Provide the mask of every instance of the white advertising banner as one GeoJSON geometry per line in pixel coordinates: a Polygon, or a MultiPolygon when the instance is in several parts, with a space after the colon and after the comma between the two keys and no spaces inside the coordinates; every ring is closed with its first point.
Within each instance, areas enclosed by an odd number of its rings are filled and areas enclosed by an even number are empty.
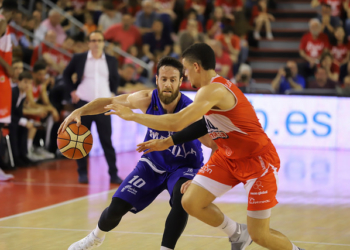
{"type": "MultiPolygon", "coordinates": [[[[265,131],[276,147],[292,147],[319,148],[338,149],[350,149],[350,98],[310,96],[294,96],[276,95],[246,94],[247,98],[252,104],[265,131]]],[[[146,128],[136,123],[122,120],[118,117],[112,116],[112,142],[117,152],[125,152],[135,150],[137,143],[143,141],[146,132],[146,128]]],[[[99,142],[96,128],[94,125],[91,130],[94,140],[94,144],[90,155],[102,155],[103,151],[99,142]]],[[[196,92],[183,92],[193,100],[196,92]]]]}

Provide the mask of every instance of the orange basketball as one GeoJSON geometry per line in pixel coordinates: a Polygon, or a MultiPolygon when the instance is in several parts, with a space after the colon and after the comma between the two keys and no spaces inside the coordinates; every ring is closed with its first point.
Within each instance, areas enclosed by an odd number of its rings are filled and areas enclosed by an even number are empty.
{"type": "Polygon", "coordinates": [[[57,140],[57,144],[58,148],[64,156],[70,159],[80,159],[88,155],[92,147],[93,141],[92,135],[88,128],[83,125],[78,126],[74,123],[68,126],[64,132],[59,134],[57,140]]]}

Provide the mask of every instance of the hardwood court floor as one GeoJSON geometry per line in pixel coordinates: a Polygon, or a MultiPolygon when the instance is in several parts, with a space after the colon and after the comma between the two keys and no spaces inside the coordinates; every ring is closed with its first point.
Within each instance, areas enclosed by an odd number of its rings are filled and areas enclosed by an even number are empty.
{"type": "MultiPolygon", "coordinates": [[[[16,179],[10,183],[0,183],[0,250],[25,249],[67,249],[69,245],[85,236],[95,227],[101,212],[107,206],[117,186],[109,186],[106,164],[103,157],[90,158],[90,185],[81,185],[77,183],[75,163],[67,160],[46,163],[37,167],[22,169],[14,172],[16,179]]],[[[350,152],[326,151],[312,151],[296,149],[279,149],[282,163],[280,174],[280,190],[278,197],[280,204],[273,209],[271,227],[284,233],[297,245],[308,250],[314,249],[341,250],[350,249],[350,205],[348,163],[350,159],[350,152]]],[[[99,249],[146,249],[159,249],[165,220],[170,208],[168,204],[168,194],[163,192],[156,201],[142,212],[136,215],[130,213],[125,216],[119,226],[107,235],[105,242],[99,249]]],[[[230,249],[227,238],[219,231],[191,217],[187,226],[175,249],[184,250],[190,249],[217,250],[230,249]]],[[[245,192],[241,185],[222,197],[218,198],[216,202],[223,212],[238,222],[246,222],[245,192]]],[[[123,178],[131,171],[140,156],[132,153],[118,155],[118,164],[120,168],[120,174],[123,178]]],[[[248,249],[263,249],[253,243],[248,249]]]]}

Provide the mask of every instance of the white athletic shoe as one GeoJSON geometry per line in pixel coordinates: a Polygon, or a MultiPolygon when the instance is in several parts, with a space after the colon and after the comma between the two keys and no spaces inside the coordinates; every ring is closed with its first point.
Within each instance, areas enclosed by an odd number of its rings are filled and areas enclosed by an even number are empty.
{"type": "Polygon", "coordinates": [[[53,159],[55,158],[55,154],[52,153],[46,150],[46,149],[42,147],[39,147],[34,149],[35,153],[39,154],[40,155],[46,159],[53,159]]]}
{"type": "Polygon", "coordinates": [[[8,181],[14,178],[15,177],[11,174],[8,174],[4,173],[2,169],[0,169],[0,181],[8,181]]]}
{"type": "Polygon", "coordinates": [[[104,238],[102,239],[99,238],[94,235],[93,230],[89,235],[79,241],[76,242],[69,246],[68,250],[88,250],[96,248],[100,246],[103,242],[104,238]]]}
{"type": "Polygon", "coordinates": [[[243,250],[252,243],[252,240],[248,232],[247,225],[245,224],[238,224],[237,222],[238,225],[235,233],[229,239],[229,240],[231,243],[231,250],[243,250]]]}
{"type": "Polygon", "coordinates": [[[29,149],[28,150],[27,158],[28,158],[32,161],[36,162],[37,161],[43,160],[46,158],[42,156],[35,152],[33,148],[29,149]]]}

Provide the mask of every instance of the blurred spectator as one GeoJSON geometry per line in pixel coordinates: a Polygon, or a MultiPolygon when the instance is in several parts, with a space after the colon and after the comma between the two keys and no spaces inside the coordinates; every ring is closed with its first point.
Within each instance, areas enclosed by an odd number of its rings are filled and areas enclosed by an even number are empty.
{"type": "MultiPolygon", "coordinates": [[[[141,66],[137,64],[130,58],[125,58],[124,63],[127,64],[132,64],[136,69],[136,74],[137,72],[135,79],[139,80],[140,82],[144,83],[148,81],[145,77],[141,76],[144,70],[141,66]]],[[[127,52],[134,57],[139,58],[139,52],[137,47],[135,46],[131,46],[128,50],[127,52]]]]}
{"type": "Polygon", "coordinates": [[[159,15],[155,12],[153,4],[153,1],[149,0],[146,0],[142,1],[142,10],[137,13],[136,15],[136,19],[135,24],[139,29],[139,30],[142,35],[149,32],[152,32],[152,26],[154,21],[159,18],[159,15]]]}
{"type": "Polygon", "coordinates": [[[216,40],[220,41],[223,47],[224,51],[228,53],[230,56],[230,58],[233,63],[237,63],[240,52],[240,38],[234,34],[233,29],[232,27],[228,26],[223,29],[223,34],[216,36],[216,40]]]}
{"type": "Polygon", "coordinates": [[[23,106],[26,96],[28,90],[32,83],[32,76],[30,72],[26,71],[19,74],[18,79],[18,84],[12,88],[12,104],[11,119],[11,123],[9,127],[10,133],[10,139],[13,157],[14,157],[15,166],[23,166],[28,165],[34,163],[26,157],[27,153],[27,139],[28,129],[32,129],[34,125],[32,121],[27,121],[29,120],[22,115],[25,113],[23,106]]]}
{"type": "MultiPolygon", "coordinates": [[[[29,88],[27,92],[27,98],[26,96],[28,102],[26,108],[31,111],[25,112],[31,115],[26,118],[34,120],[34,125],[41,125],[41,119],[46,118],[47,114],[50,114],[55,122],[59,121],[59,114],[55,107],[50,102],[47,90],[49,86],[54,86],[54,78],[50,77],[46,79],[47,71],[47,67],[45,63],[39,61],[34,65],[33,70],[33,84],[29,88]]],[[[28,131],[28,139],[27,143],[28,151],[28,158],[34,161],[42,159],[49,159],[56,158],[54,154],[50,153],[42,147],[33,147],[33,141],[37,131],[35,126],[28,131]]]]}
{"type": "Polygon", "coordinates": [[[192,9],[189,9],[187,12],[186,18],[181,22],[180,26],[179,31],[185,30],[187,28],[187,24],[189,20],[195,20],[199,21],[197,26],[198,32],[203,32],[203,28],[201,20],[198,17],[196,10],[192,9]]]}
{"type": "MultiPolygon", "coordinates": [[[[9,31],[11,34],[11,39],[12,43],[14,46],[18,46],[19,45],[19,41],[23,34],[22,32],[15,29],[11,26],[9,26],[9,31]]],[[[22,27],[23,19],[23,15],[21,12],[17,11],[13,16],[13,18],[10,23],[10,24],[14,24],[18,26],[22,27]]]]}
{"type": "Polygon", "coordinates": [[[16,86],[17,86],[19,80],[19,76],[23,71],[23,62],[21,60],[17,59],[13,59],[12,62],[13,76],[12,74],[11,81],[11,86],[12,88],[16,86]]]}
{"type": "Polygon", "coordinates": [[[337,26],[339,27],[335,28],[334,34],[334,38],[332,42],[331,50],[330,51],[334,59],[334,61],[337,65],[341,66],[346,64],[349,60],[350,56],[350,50],[349,52],[350,47],[350,43],[348,41],[346,35],[345,37],[345,32],[342,26],[337,26]]]}
{"type": "Polygon", "coordinates": [[[93,19],[92,15],[88,12],[86,12],[84,16],[85,24],[84,23],[84,28],[83,28],[85,33],[87,34],[85,35],[89,35],[92,32],[98,29],[97,28],[97,27],[94,22],[93,19]]]}
{"type": "Polygon", "coordinates": [[[252,70],[250,66],[244,63],[240,65],[238,72],[235,78],[235,81],[238,88],[244,93],[249,93],[249,86],[255,82],[252,78],[252,70]]]}
{"type": "Polygon", "coordinates": [[[286,63],[286,67],[282,68],[280,68],[276,76],[272,82],[272,86],[275,91],[280,94],[284,94],[286,90],[292,89],[297,90],[301,90],[305,88],[306,86],[305,80],[302,76],[298,74],[298,69],[297,65],[295,61],[289,61],[286,63]]]}
{"type": "Polygon", "coordinates": [[[346,76],[344,79],[344,83],[342,88],[338,87],[337,88],[338,94],[342,96],[345,96],[350,97],[350,76],[346,76]]]}
{"type": "Polygon", "coordinates": [[[317,7],[322,4],[328,4],[331,8],[331,15],[336,17],[340,17],[342,10],[342,3],[348,1],[346,0],[311,0],[311,5],[313,8],[317,7]]]}
{"type": "Polygon", "coordinates": [[[34,11],[33,12],[32,17],[33,17],[35,22],[34,23],[34,31],[33,29],[34,33],[40,26],[42,18],[41,12],[37,10],[36,10],[34,11]]]}
{"type": "Polygon", "coordinates": [[[127,3],[126,9],[127,7],[127,12],[131,14],[134,18],[138,12],[142,10],[142,2],[144,1],[140,0],[129,0],[127,3]]]}
{"type": "Polygon", "coordinates": [[[185,3],[185,10],[194,9],[197,13],[199,15],[203,17],[204,19],[204,14],[206,9],[207,1],[205,0],[186,0],[185,3]]]}
{"type": "Polygon", "coordinates": [[[73,53],[82,53],[88,51],[88,43],[85,39],[85,37],[83,33],[79,33],[81,34],[78,34],[73,37],[74,43],[73,49],[73,53]]]}
{"type": "Polygon", "coordinates": [[[253,35],[254,35],[254,39],[259,40],[261,39],[260,32],[264,24],[265,27],[266,33],[266,38],[273,41],[273,37],[271,29],[271,21],[275,21],[275,20],[274,16],[268,13],[267,12],[267,0],[258,0],[258,4],[253,6],[252,13],[252,21],[255,25],[255,29],[253,35]]]}
{"type": "Polygon", "coordinates": [[[329,38],[331,38],[334,32],[334,28],[339,26],[340,24],[340,18],[336,16],[332,16],[331,13],[332,12],[331,7],[330,5],[326,3],[322,3],[321,8],[321,13],[319,17],[318,17],[320,20],[322,24],[322,31],[326,34],[327,34],[329,38]]]}
{"type": "Polygon", "coordinates": [[[170,36],[168,32],[163,32],[163,25],[162,21],[158,19],[159,20],[155,20],[152,26],[152,32],[148,33],[146,33],[143,37],[143,45],[142,49],[144,54],[148,59],[149,60],[153,60],[154,58],[154,53],[156,49],[162,53],[161,57],[168,55],[171,51],[172,45],[173,43],[170,36]]]}
{"type": "Polygon", "coordinates": [[[176,54],[181,55],[183,51],[193,44],[199,42],[203,42],[205,41],[205,37],[203,33],[199,33],[198,30],[198,21],[196,20],[191,20],[187,22],[187,27],[185,31],[180,32],[178,40],[178,42],[174,48],[176,54]]]}
{"type": "Polygon", "coordinates": [[[98,28],[103,32],[104,32],[110,27],[115,24],[121,23],[122,19],[122,14],[116,10],[112,2],[108,1],[104,1],[102,7],[103,13],[100,17],[98,23],[98,28]]]}
{"type": "Polygon", "coordinates": [[[343,82],[345,77],[350,76],[350,62],[348,62],[340,68],[340,72],[339,81],[341,83],[343,82]]]}
{"type": "Polygon", "coordinates": [[[343,4],[344,10],[346,14],[345,27],[346,35],[349,36],[350,36],[350,0],[344,0],[343,4]]]}
{"type": "MultiPolygon", "coordinates": [[[[20,38],[19,43],[22,47],[30,49],[34,49],[33,41],[32,37],[28,36],[25,34],[23,34],[20,38]]],[[[29,17],[25,22],[25,23],[23,27],[24,28],[33,33],[34,33],[35,26],[35,22],[36,22],[34,17],[29,17]]]]}
{"type": "Polygon", "coordinates": [[[131,46],[135,44],[140,44],[141,40],[140,32],[136,26],[132,24],[133,22],[132,16],[129,14],[124,14],[122,18],[122,23],[113,25],[106,30],[104,34],[106,40],[109,41],[118,42],[121,44],[121,48],[125,51],[131,46]]]}
{"type": "Polygon", "coordinates": [[[308,85],[308,88],[313,89],[335,89],[337,84],[337,83],[329,79],[327,75],[327,70],[322,67],[318,67],[315,72],[315,80],[310,82],[308,85]]]}
{"type": "Polygon", "coordinates": [[[234,19],[233,12],[235,12],[242,11],[243,7],[243,1],[241,0],[216,0],[215,2],[215,6],[222,6],[226,17],[231,18],[229,19],[234,19]]]}
{"type": "Polygon", "coordinates": [[[171,20],[175,20],[177,17],[173,10],[176,0],[154,0],[154,5],[157,12],[157,13],[162,14],[168,15],[171,19],[171,20]]]}
{"type": "Polygon", "coordinates": [[[223,8],[220,6],[216,6],[213,13],[212,12],[212,16],[207,22],[206,26],[207,36],[208,34],[209,38],[213,38],[216,36],[221,34],[224,27],[224,25],[223,21],[224,15],[223,8]]]}
{"type": "Polygon", "coordinates": [[[326,70],[328,78],[333,81],[337,82],[339,80],[339,76],[340,70],[339,65],[333,63],[333,59],[332,55],[328,52],[322,54],[320,61],[320,66],[326,70]]]}
{"type": "Polygon", "coordinates": [[[315,67],[319,62],[321,56],[323,52],[328,51],[329,47],[330,47],[328,37],[326,34],[322,33],[322,27],[320,21],[316,18],[309,20],[309,28],[310,32],[307,33],[302,37],[299,49],[300,56],[308,62],[301,64],[301,68],[302,72],[299,72],[305,77],[310,76],[315,67]]]}
{"type": "Polygon", "coordinates": [[[208,43],[214,51],[216,60],[216,66],[215,71],[221,76],[225,78],[230,79],[233,77],[233,73],[232,68],[233,64],[228,53],[224,52],[222,45],[219,41],[215,40],[209,40],[208,43]]]}
{"type": "Polygon", "coordinates": [[[119,72],[120,77],[119,81],[118,94],[129,93],[135,92],[140,90],[147,89],[147,87],[143,84],[141,82],[137,82],[135,79],[136,73],[136,69],[133,64],[124,64],[122,68],[119,72]]]}
{"type": "Polygon", "coordinates": [[[55,31],[56,35],[57,35],[56,42],[54,42],[60,45],[64,42],[64,41],[67,35],[66,34],[60,23],[61,21],[61,16],[57,10],[53,9],[49,11],[49,17],[43,21],[40,25],[40,27],[36,30],[35,35],[38,38],[35,38],[34,43],[35,46],[39,45],[40,41],[44,39],[46,33],[50,30],[55,31]]]}

